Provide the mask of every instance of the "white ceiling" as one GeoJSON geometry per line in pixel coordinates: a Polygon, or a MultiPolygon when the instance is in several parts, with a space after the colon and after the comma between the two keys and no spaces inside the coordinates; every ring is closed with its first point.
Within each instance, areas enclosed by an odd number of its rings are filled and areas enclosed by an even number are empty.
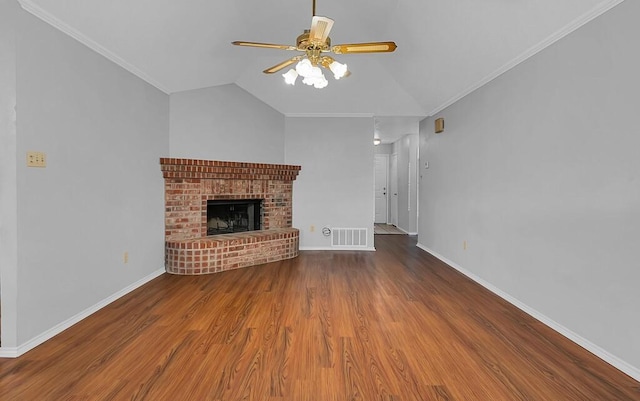
{"type": "Polygon", "coordinates": [[[64,31],[167,93],[226,84],[235,83],[285,115],[352,115],[375,116],[380,137],[387,143],[413,130],[420,119],[433,114],[621,1],[615,0],[317,0],[317,13],[336,20],[331,35],[333,44],[393,40],[399,47],[394,53],[335,56],[338,60],[348,64],[352,75],[337,82],[329,77],[329,87],[319,90],[300,84],[293,87],[285,85],[279,74],[265,75],[261,71],[292,56],[292,52],[231,46],[233,40],[294,44],[296,37],[310,26],[312,0],[281,0],[269,1],[247,0],[222,1],[200,0],[161,1],[155,0],[20,0],[23,8],[64,31]]]}

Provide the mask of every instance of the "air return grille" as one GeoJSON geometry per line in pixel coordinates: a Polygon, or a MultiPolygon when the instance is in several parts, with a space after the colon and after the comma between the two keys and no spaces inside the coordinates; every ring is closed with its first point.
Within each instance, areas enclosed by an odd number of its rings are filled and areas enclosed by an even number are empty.
{"type": "Polygon", "coordinates": [[[368,237],[366,228],[332,228],[331,235],[331,241],[332,247],[355,248],[360,248],[358,247],[367,248],[367,239],[368,237]]]}

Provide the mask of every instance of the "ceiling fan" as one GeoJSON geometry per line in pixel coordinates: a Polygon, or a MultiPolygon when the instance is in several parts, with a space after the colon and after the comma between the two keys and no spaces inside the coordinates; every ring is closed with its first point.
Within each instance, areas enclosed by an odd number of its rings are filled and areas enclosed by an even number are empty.
{"type": "Polygon", "coordinates": [[[334,78],[338,79],[350,75],[346,64],[339,63],[326,53],[344,54],[393,52],[397,46],[393,41],[331,45],[329,34],[334,23],[332,19],[316,15],[316,0],[312,1],[312,19],[311,28],[307,30],[297,37],[296,45],[286,45],[254,42],[236,41],[232,42],[232,45],[304,52],[262,71],[267,74],[273,74],[297,62],[296,67],[283,74],[286,83],[293,85],[298,76],[302,76],[305,84],[312,85],[316,88],[323,88],[329,85],[320,67],[328,69],[334,74],[334,78]]]}

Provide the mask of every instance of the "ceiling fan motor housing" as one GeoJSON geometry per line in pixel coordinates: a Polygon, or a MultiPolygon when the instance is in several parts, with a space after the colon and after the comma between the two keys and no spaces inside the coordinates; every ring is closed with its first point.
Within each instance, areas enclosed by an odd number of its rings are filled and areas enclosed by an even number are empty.
{"type": "Polygon", "coordinates": [[[322,51],[329,51],[331,44],[331,40],[328,36],[325,41],[326,42],[320,43],[321,42],[316,43],[309,41],[310,34],[310,30],[306,29],[302,34],[297,37],[296,41],[297,49],[300,51],[305,51],[313,47],[319,48],[321,52],[322,51]]]}

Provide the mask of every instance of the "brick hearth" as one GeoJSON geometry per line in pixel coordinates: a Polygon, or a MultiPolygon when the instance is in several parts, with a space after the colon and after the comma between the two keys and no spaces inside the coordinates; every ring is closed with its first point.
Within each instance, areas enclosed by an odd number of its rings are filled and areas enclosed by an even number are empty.
{"type": "Polygon", "coordinates": [[[300,170],[299,166],[167,158],[161,158],[160,162],[165,182],[165,262],[167,273],[193,275],[217,272],[296,257],[299,249],[299,231],[292,227],[292,185],[300,170]],[[240,233],[216,235],[207,237],[207,200],[263,199],[262,230],[240,233]]]}

